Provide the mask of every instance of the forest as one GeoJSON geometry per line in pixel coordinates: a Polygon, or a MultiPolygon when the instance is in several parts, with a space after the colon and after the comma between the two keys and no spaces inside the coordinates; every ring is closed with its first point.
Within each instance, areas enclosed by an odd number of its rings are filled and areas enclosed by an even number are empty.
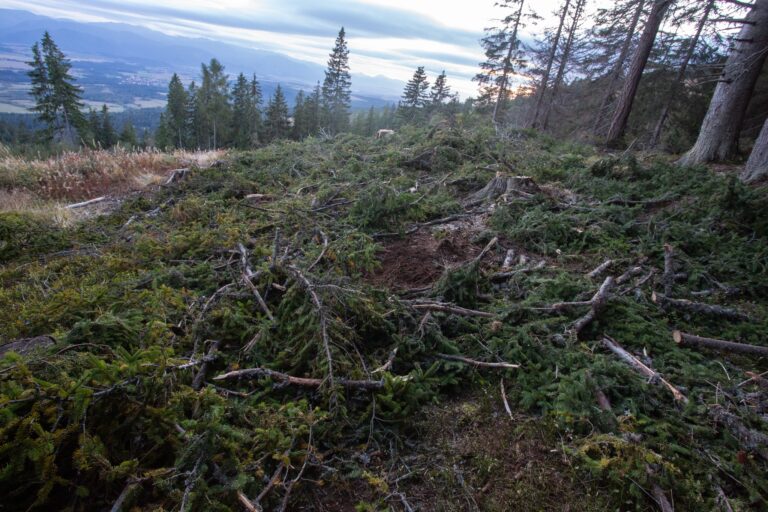
{"type": "Polygon", "coordinates": [[[590,17],[588,0],[561,0],[555,14],[544,19],[530,0],[502,0],[482,40],[476,97],[462,99],[452,91],[450,74],[417,66],[397,105],[352,112],[348,41],[343,27],[332,45],[324,78],[289,106],[280,87],[265,101],[256,74],[231,77],[217,58],[201,65],[200,79],[186,84],[174,73],[156,130],[137,133],[126,117],[84,108],[73,64],[47,32],[31,50],[30,79],[35,121],[1,124],[0,167],[0,474],[1,510],[132,511],[605,511],[755,511],[768,509],[768,70],[768,0],[618,0],[590,17]],[[542,29],[536,41],[523,36],[534,24],[542,29]]]}

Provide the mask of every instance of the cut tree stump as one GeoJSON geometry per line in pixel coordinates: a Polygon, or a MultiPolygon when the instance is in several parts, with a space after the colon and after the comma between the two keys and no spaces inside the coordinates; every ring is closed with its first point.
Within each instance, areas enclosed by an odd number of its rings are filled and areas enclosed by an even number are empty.
{"type": "Polygon", "coordinates": [[[530,176],[508,176],[498,173],[485,187],[469,196],[465,202],[465,207],[475,206],[487,202],[492,202],[504,196],[509,197],[515,197],[529,198],[535,194],[539,193],[542,191],[530,176]]]}
{"type": "Polygon", "coordinates": [[[685,346],[707,348],[732,353],[754,355],[768,357],[768,347],[740,343],[729,341],[710,338],[702,337],[675,330],[672,335],[675,342],[681,346],[685,346]]]}

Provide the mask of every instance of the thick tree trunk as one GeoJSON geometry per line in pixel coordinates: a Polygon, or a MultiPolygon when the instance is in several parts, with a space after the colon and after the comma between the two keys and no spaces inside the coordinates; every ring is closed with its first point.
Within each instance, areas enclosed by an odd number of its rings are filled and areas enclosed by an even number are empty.
{"type": "Polygon", "coordinates": [[[709,14],[714,6],[715,0],[709,0],[699,21],[695,34],[691,40],[690,45],[682,62],[672,87],[663,107],[650,141],[650,146],[654,147],[658,145],[664,125],[667,119],[673,103],[682,84],[689,64],[694,54],[704,27],[709,18],[709,14]]]}
{"type": "Polygon", "coordinates": [[[561,85],[563,80],[572,49],[576,31],[587,0],[577,0],[572,22],[566,42],[558,71],[552,90],[547,108],[542,124],[542,129],[546,130],[548,127],[549,119],[561,85]]]}
{"type": "Polygon", "coordinates": [[[733,159],[738,153],[738,141],[745,114],[755,86],[768,52],[768,0],[757,0],[747,16],[734,48],[728,58],[720,80],[716,88],[695,144],[679,161],[679,165],[693,165],[709,162],[733,159]]]}
{"type": "Polygon", "coordinates": [[[768,120],[767,118],[757,139],[745,168],[740,177],[744,182],[751,183],[768,177],[768,120]]]}
{"type": "Polygon", "coordinates": [[[522,14],[523,7],[525,2],[522,0],[516,16],[515,22],[510,39],[508,51],[504,64],[504,68],[502,80],[498,93],[493,113],[493,120],[494,126],[497,122],[498,116],[500,109],[500,103],[504,100],[509,79],[509,75],[514,71],[511,61],[512,57],[518,38],[517,36],[522,14]]]}
{"type": "Polygon", "coordinates": [[[668,9],[674,0],[655,0],[641,36],[638,47],[634,55],[627,79],[621,94],[608,132],[606,144],[610,146],[617,146],[623,137],[640,81],[655,41],[660,26],[668,9]]]}
{"type": "Polygon", "coordinates": [[[597,135],[601,132],[601,128],[605,112],[613,97],[613,95],[625,64],[637,26],[645,4],[645,0],[640,0],[638,3],[624,41],[620,51],[619,56],[611,73],[609,84],[606,90],[599,108],[597,112],[593,126],[593,134],[597,135]]]}
{"type": "Polygon", "coordinates": [[[538,128],[538,120],[548,84],[549,84],[550,76],[556,55],[565,21],[566,16],[570,6],[570,0],[566,0],[562,10],[557,30],[553,40],[544,74],[541,81],[537,95],[536,102],[533,113],[531,117],[529,126],[532,128],[538,128]]]}

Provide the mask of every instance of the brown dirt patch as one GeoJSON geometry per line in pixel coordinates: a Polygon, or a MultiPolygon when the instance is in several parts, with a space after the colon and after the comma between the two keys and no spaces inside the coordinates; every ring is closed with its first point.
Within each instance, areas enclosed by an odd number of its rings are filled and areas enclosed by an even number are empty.
{"type": "Polygon", "coordinates": [[[471,239],[482,230],[484,226],[480,217],[422,229],[410,235],[384,242],[382,249],[377,256],[381,266],[365,278],[373,285],[388,287],[397,290],[404,290],[425,287],[437,281],[445,269],[454,267],[476,256],[482,249],[482,245],[473,243],[471,239]]]}

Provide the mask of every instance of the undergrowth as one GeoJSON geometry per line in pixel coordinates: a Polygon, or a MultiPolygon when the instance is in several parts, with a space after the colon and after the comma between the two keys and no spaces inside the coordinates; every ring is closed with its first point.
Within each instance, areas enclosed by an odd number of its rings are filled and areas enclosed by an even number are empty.
{"type": "MultiPolygon", "coordinates": [[[[590,483],[569,485],[565,500],[594,496],[595,509],[648,510],[655,506],[648,496],[655,484],[668,491],[679,510],[713,510],[722,491],[735,511],[768,507],[768,468],[759,451],[710,419],[714,404],[733,410],[747,427],[765,433],[765,398],[753,382],[740,386],[746,371],[765,371],[765,361],[680,348],[671,341],[671,329],[765,346],[768,322],[768,194],[702,168],[680,169],[659,157],[627,158],[595,155],[589,148],[539,139],[526,131],[500,141],[488,130],[454,128],[428,133],[410,128],[383,142],[351,136],[274,144],[261,150],[230,155],[225,165],[193,170],[185,180],[125,199],[114,213],[63,226],[26,213],[0,213],[0,343],[49,334],[57,343],[21,355],[7,350],[0,364],[0,484],[6,510],[97,510],[119,503],[123,510],[241,510],[243,496],[252,500],[267,489],[259,504],[267,509],[310,501],[354,481],[365,481],[365,498],[353,503],[361,510],[402,507],[398,493],[443,486],[441,493],[458,484],[458,473],[448,467],[400,482],[399,477],[421,469],[405,464],[414,441],[430,446],[420,426],[433,408],[446,406],[457,392],[469,389],[495,398],[470,416],[479,426],[506,417],[496,390],[503,376],[511,408],[547,425],[549,448],[569,461],[567,467],[553,460],[549,469],[590,483]],[[462,213],[462,199],[506,168],[546,186],[540,195],[497,203],[476,243],[482,246],[494,235],[501,241],[484,263],[449,267],[427,296],[495,314],[495,319],[419,311],[386,289],[370,286],[367,276],[378,267],[377,252],[391,236],[405,236],[413,224],[462,213]],[[753,322],[736,322],[659,309],[645,287],[614,299],[605,313],[574,340],[564,332],[577,315],[568,311],[542,313],[540,308],[559,301],[589,300],[599,283],[584,275],[608,257],[615,261],[612,272],[619,273],[637,263],[663,269],[663,244],[673,244],[682,272],[675,295],[712,289],[709,299],[748,310],[753,322]],[[606,332],[685,392],[689,404],[676,404],[662,386],[644,379],[599,345],[606,332]],[[488,279],[504,257],[504,247],[547,261],[546,269],[515,274],[501,284],[488,279]],[[293,387],[274,379],[215,380],[215,376],[258,366],[294,376],[324,379],[320,388],[293,387]],[[478,370],[438,354],[520,363],[515,370],[478,370]],[[244,247],[271,320],[244,281],[240,244],[244,247]],[[371,391],[343,387],[338,379],[381,379],[381,388],[371,391]],[[596,388],[610,400],[610,411],[597,407],[596,388]],[[391,462],[378,465],[370,461],[384,452],[391,462]],[[193,384],[203,365],[207,369],[200,387],[193,384]]],[[[464,484],[475,498],[510,462],[489,452],[472,460],[464,484]]],[[[491,511],[513,497],[500,491],[482,507],[491,511]]],[[[433,496],[423,495],[420,503],[428,509],[433,496]]]]}

